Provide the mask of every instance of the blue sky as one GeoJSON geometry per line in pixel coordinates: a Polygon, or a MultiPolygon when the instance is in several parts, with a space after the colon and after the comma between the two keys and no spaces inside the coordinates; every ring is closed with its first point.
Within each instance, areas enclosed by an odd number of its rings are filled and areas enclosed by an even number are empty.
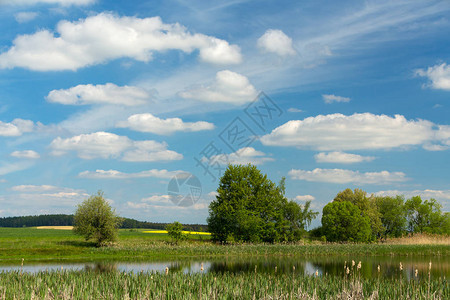
{"type": "Polygon", "coordinates": [[[359,188],[378,195],[404,194],[406,198],[416,195],[439,200],[447,212],[450,208],[449,166],[450,130],[449,116],[450,78],[450,3],[446,1],[339,1],[207,1],[4,0],[0,1],[0,216],[52,213],[73,213],[78,203],[98,190],[103,190],[111,203],[122,216],[158,222],[206,223],[208,203],[213,199],[223,163],[254,163],[276,183],[285,175],[288,197],[300,203],[310,199],[318,211],[344,188],[359,188]],[[194,205],[186,207],[173,205],[167,185],[175,175],[182,179],[185,172],[193,173],[201,183],[202,193],[194,205]],[[241,136],[233,140],[232,130],[237,130],[241,136]]]}

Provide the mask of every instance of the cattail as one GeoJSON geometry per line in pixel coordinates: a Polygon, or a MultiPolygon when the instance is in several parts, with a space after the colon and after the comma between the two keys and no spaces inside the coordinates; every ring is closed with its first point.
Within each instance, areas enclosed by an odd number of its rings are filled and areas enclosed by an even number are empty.
{"type": "Polygon", "coordinates": [[[256,274],[257,272],[257,265],[255,265],[255,270],[254,268],[256,274]]]}
{"type": "Polygon", "coordinates": [[[403,269],[403,268],[401,261],[399,267],[400,271],[404,270],[403,269]]]}
{"type": "Polygon", "coordinates": [[[203,267],[203,263],[201,263],[201,270],[200,268],[201,272],[203,272],[204,268],[203,267]]]}
{"type": "Polygon", "coordinates": [[[356,261],[352,260],[352,268],[355,266],[355,262],[356,261]]]}
{"type": "Polygon", "coordinates": [[[418,269],[416,269],[415,272],[415,276],[417,279],[418,275],[418,269]]]}
{"type": "Polygon", "coordinates": [[[346,270],[347,266],[347,261],[345,261],[344,266],[344,270],[346,270]]]}
{"type": "Polygon", "coordinates": [[[379,264],[377,268],[378,272],[379,274],[380,272],[380,266],[379,264]]]}
{"type": "Polygon", "coordinates": [[[319,274],[318,270],[316,270],[315,274],[316,278],[319,274]]]}
{"type": "Polygon", "coordinates": [[[169,268],[167,266],[165,269],[165,273],[167,276],[169,272],[169,268]]]}
{"type": "Polygon", "coordinates": [[[429,265],[429,270],[431,270],[432,262],[430,260],[429,265]]]}
{"type": "Polygon", "coordinates": [[[293,270],[295,273],[295,266],[293,266],[293,270]]]}
{"type": "Polygon", "coordinates": [[[358,270],[361,269],[361,261],[359,261],[357,268],[358,270]]]}
{"type": "Polygon", "coordinates": [[[277,271],[277,266],[275,266],[275,274],[277,271]]]}
{"type": "Polygon", "coordinates": [[[350,272],[350,270],[347,266],[346,270],[346,274],[349,274],[350,272]]]}

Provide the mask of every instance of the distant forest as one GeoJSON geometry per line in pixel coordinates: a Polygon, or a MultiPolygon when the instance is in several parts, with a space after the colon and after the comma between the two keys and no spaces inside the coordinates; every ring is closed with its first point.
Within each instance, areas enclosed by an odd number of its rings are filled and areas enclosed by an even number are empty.
{"type": "MultiPolygon", "coordinates": [[[[48,226],[73,226],[73,215],[57,214],[53,214],[51,215],[25,216],[13,217],[8,217],[0,218],[0,227],[25,227],[48,226]]],[[[164,230],[167,223],[156,223],[144,221],[138,221],[134,219],[126,218],[122,218],[123,222],[120,228],[140,228],[155,229],[164,230]]],[[[182,225],[184,230],[193,231],[207,231],[207,225],[195,224],[182,225]]]]}

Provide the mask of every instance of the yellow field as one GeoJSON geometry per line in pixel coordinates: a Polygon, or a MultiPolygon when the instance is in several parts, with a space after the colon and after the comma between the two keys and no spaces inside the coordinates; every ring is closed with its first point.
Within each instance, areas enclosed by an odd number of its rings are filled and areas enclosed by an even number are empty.
{"type": "Polygon", "coordinates": [[[73,226],[39,226],[35,228],[40,229],[50,229],[67,230],[72,230],[73,228],[73,226]]]}
{"type": "MultiPolygon", "coordinates": [[[[211,235],[211,233],[205,232],[186,231],[182,231],[183,234],[200,235],[211,235]]],[[[150,230],[148,231],[143,231],[143,233],[163,233],[167,234],[168,232],[165,230],[150,230]]]]}

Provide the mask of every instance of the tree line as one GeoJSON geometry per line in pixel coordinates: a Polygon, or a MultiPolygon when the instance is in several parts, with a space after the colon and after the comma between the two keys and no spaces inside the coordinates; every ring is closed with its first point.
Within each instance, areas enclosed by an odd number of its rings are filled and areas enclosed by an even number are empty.
{"type": "MultiPolygon", "coordinates": [[[[74,215],[62,214],[49,214],[47,215],[21,216],[0,218],[0,227],[26,227],[49,226],[74,226],[74,215]]],[[[161,223],[141,221],[129,218],[121,218],[122,220],[120,228],[125,229],[137,228],[152,229],[164,230],[169,223],[161,223]]],[[[199,224],[187,224],[183,226],[183,230],[190,231],[207,231],[207,225],[199,224]]]]}
{"type": "Polygon", "coordinates": [[[307,201],[301,205],[285,197],[285,181],[283,177],[278,185],[273,182],[255,166],[250,165],[229,165],[220,180],[216,198],[209,206],[208,228],[212,235],[212,240],[218,242],[238,241],[247,242],[274,242],[295,241],[308,236],[320,238],[327,241],[371,242],[389,237],[399,237],[405,234],[425,233],[434,234],[450,234],[450,214],[442,211],[442,205],[434,199],[422,200],[419,195],[406,200],[400,195],[396,197],[368,195],[365,191],[358,189],[353,190],[347,189],[338,193],[334,199],[323,208],[321,221],[323,225],[308,232],[306,228],[318,214],[311,209],[311,201],[307,201]]]}
{"type": "Polygon", "coordinates": [[[323,208],[322,215],[322,227],[312,230],[311,234],[333,242],[341,241],[367,242],[385,239],[389,237],[400,237],[406,234],[428,233],[450,235],[450,213],[442,211],[442,205],[434,199],[424,200],[418,195],[405,200],[405,196],[399,195],[394,197],[369,195],[361,189],[347,189],[338,193],[334,199],[323,208]]]}

